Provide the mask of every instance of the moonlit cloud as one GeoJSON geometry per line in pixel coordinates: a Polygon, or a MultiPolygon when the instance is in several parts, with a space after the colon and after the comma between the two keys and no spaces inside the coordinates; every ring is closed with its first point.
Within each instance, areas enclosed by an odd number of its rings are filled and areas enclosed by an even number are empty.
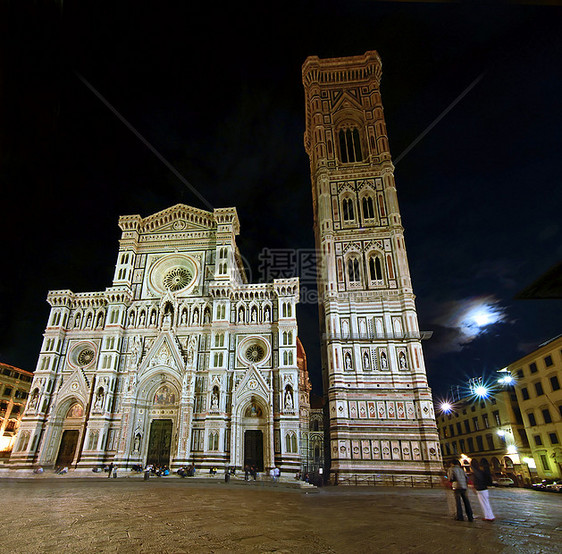
{"type": "Polygon", "coordinates": [[[499,323],[506,322],[506,310],[494,296],[480,296],[432,305],[432,312],[431,323],[437,327],[435,337],[439,343],[433,345],[441,354],[447,352],[458,352],[480,335],[490,330],[491,327],[499,323]]]}

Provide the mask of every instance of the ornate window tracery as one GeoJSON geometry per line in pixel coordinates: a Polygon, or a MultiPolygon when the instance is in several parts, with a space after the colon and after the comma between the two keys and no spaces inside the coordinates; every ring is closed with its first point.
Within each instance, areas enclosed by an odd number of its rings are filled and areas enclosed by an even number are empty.
{"type": "Polygon", "coordinates": [[[363,160],[359,131],[357,127],[350,127],[346,128],[339,129],[338,135],[340,151],[340,158],[342,163],[351,163],[358,162],[363,160]]]}

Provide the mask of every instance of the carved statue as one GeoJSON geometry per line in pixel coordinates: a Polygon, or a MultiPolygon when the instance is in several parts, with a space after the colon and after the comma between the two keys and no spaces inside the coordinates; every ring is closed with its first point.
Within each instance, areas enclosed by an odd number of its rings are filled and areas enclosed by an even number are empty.
{"type": "Polygon", "coordinates": [[[293,410],[294,405],[293,402],[292,394],[290,389],[289,386],[286,390],[285,395],[284,406],[285,410],[293,410]]]}
{"type": "Polygon", "coordinates": [[[211,409],[216,410],[218,410],[219,404],[219,397],[218,393],[216,389],[214,389],[212,393],[211,400],[211,409]]]}
{"type": "Polygon", "coordinates": [[[197,340],[195,335],[191,335],[189,339],[189,341],[187,351],[187,360],[189,364],[193,363],[195,355],[195,353],[197,345],[197,340]]]}
{"type": "Polygon", "coordinates": [[[140,361],[142,354],[142,338],[138,335],[133,336],[133,341],[131,351],[130,366],[136,368],[140,361]]]}
{"type": "Polygon", "coordinates": [[[95,410],[97,410],[101,411],[103,407],[104,398],[105,396],[104,391],[102,387],[100,387],[96,396],[95,404],[94,406],[95,410]]]}

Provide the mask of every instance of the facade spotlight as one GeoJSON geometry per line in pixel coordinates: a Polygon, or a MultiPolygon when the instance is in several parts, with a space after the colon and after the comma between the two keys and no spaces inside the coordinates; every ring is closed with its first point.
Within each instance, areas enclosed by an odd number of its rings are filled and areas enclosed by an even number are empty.
{"type": "Polygon", "coordinates": [[[498,436],[503,437],[505,436],[505,431],[501,430],[498,430],[497,433],[498,436]]]}

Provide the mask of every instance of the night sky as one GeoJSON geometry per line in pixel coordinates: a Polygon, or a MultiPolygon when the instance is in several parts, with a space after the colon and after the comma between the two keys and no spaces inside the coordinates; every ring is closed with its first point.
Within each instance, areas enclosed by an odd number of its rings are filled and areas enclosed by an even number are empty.
{"type": "MultiPolygon", "coordinates": [[[[562,46],[561,7],[470,2],[461,4],[322,0],[317,2],[241,3],[163,9],[158,2],[112,3],[65,1],[63,11],[56,2],[2,3],[0,70],[0,179],[2,194],[0,305],[0,361],[33,371],[50,307],[45,301],[48,290],[98,291],[111,285],[119,238],[118,216],[132,214],[147,216],[180,202],[202,208],[236,206],[241,221],[240,250],[249,263],[252,281],[260,281],[260,253],[264,249],[313,249],[310,168],[303,144],[305,106],[300,69],[307,56],[338,57],[378,50],[383,62],[382,95],[411,269],[421,328],[435,333],[424,345],[429,382],[437,396],[471,376],[490,375],[562,331],[561,300],[515,300],[514,296],[562,258],[561,224],[562,46]],[[180,180],[82,81],[86,80],[184,177],[180,180]],[[192,193],[191,185],[207,200],[208,206],[192,193]]],[[[306,349],[315,392],[321,392],[317,308],[306,301],[298,309],[299,333],[306,349]]]]}

